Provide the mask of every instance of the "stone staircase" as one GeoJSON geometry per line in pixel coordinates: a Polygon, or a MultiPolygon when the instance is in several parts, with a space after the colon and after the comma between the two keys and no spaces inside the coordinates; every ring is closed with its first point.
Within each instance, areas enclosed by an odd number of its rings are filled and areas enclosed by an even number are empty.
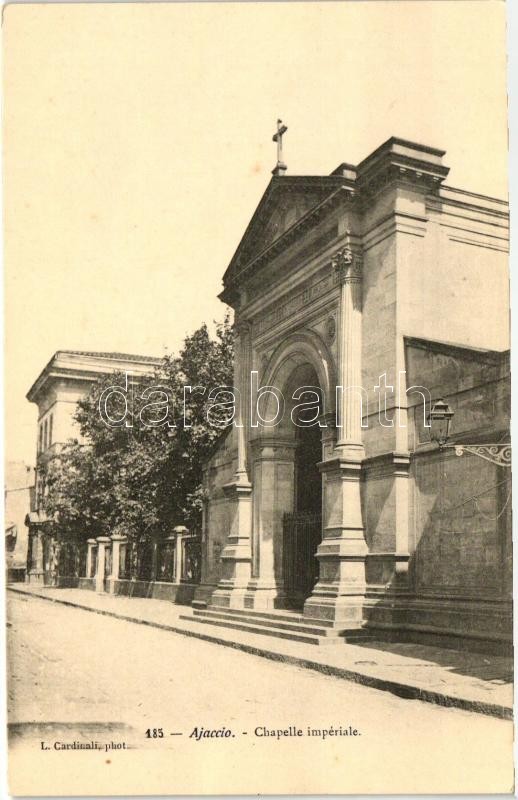
{"type": "Polygon", "coordinates": [[[258,611],[251,609],[232,609],[214,606],[203,609],[194,607],[191,614],[180,615],[180,619],[196,623],[295,641],[315,645],[332,645],[365,641],[372,638],[363,628],[348,629],[335,628],[330,620],[311,620],[304,617],[299,613],[287,610],[258,611]]]}

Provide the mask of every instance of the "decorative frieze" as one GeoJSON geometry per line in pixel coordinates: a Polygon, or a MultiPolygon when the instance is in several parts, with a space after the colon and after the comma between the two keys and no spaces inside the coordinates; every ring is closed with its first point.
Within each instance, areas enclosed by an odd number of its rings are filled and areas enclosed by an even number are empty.
{"type": "Polygon", "coordinates": [[[293,316],[303,308],[321,297],[338,285],[338,275],[325,271],[302,284],[298,290],[291,294],[285,302],[276,303],[269,311],[254,323],[254,334],[260,335],[293,316]]]}

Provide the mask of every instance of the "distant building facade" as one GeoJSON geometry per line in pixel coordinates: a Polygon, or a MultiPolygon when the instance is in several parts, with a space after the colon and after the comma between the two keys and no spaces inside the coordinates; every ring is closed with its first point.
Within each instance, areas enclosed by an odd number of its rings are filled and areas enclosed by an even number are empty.
{"type": "MultiPolygon", "coordinates": [[[[95,382],[104,376],[116,372],[125,373],[132,379],[150,375],[161,360],[157,358],[127,354],[80,351],[58,351],[44,368],[28,392],[27,399],[38,406],[36,454],[39,463],[59,451],[59,447],[71,439],[82,441],[81,433],[74,419],[78,401],[87,395],[95,382]]],[[[42,470],[36,469],[34,499],[26,521],[29,530],[27,578],[30,583],[56,583],[58,568],[55,543],[48,533],[47,519],[43,507],[45,488],[42,470]]]]}
{"type": "Polygon", "coordinates": [[[206,465],[201,584],[195,598],[199,623],[239,625],[246,630],[319,639],[353,637],[366,629],[390,638],[477,648],[506,648],[511,642],[511,584],[510,472],[506,459],[509,436],[509,382],[508,203],[447,186],[443,151],[392,137],[357,166],[343,163],[328,176],[287,176],[279,164],[225,274],[221,299],[234,308],[236,321],[235,384],[244,399],[241,416],[206,465]],[[432,400],[443,397],[455,413],[449,446],[440,448],[430,435],[421,387],[428,389],[432,400]],[[302,387],[311,387],[322,411],[312,426],[294,425],[302,387]],[[283,418],[275,422],[280,399],[265,391],[259,421],[250,418],[256,408],[249,375],[254,370],[259,387],[276,387],[286,401],[283,418]],[[382,387],[389,389],[387,406],[378,410],[382,387]]]}
{"type": "Polygon", "coordinates": [[[5,508],[5,545],[7,576],[7,582],[24,581],[26,572],[28,535],[25,518],[33,505],[35,486],[35,468],[20,461],[7,461],[5,467],[5,484],[4,488],[5,508]]]}

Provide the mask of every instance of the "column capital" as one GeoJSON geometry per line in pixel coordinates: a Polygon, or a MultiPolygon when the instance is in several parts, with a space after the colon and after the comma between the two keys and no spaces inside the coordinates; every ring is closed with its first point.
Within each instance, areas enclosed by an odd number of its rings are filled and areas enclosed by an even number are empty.
{"type": "Polygon", "coordinates": [[[362,275],[363,258],[361,254],[352,250],[348,243],[344,247],[335,252],[331,260],[331,266],[337,281],[341,285],[347,283],[360,282],[362,275]]]}
{"type": "Polygon", "coordinates": [[[236,336],[241,337],[246,335],[250,333],[251,327],[251,322],[247,319],[240,315],[236,315],[234,321],[234,331],[236,336]]]}
{"type": "Polygon", "coordinates": [[[87,539],[87,544],[90,545],[95,545],[97,544],[97,540],[94,538],[91,538],[87,539]]]}
{"type": "Polygon", "coordinates": [[[125,535],[119,534],[114,534],[110,537],[112,542],[118,542],[122,543],[127,541],[127,537],[125,535]]]}
{"type": "Polygon", "coordinates": [[[97,537],[96,542],[99,544],[107,544],[111,543],[111,538],[107,536],[99,536],[101,537],[97,537]]]}

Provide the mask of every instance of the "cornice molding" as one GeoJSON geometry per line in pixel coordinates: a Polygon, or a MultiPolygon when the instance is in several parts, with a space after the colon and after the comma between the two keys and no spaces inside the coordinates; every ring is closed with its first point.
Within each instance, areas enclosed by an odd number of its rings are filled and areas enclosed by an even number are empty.
{"type": "Polygon", "coordinates": [[[278,255],[308,231],[318,225],[322,218],[323,214],[343,203],[350,202],[355,198],[355,190],[343,184],[319,204],[311,209],[253,259],[240,269],[236,268],[234,272],[229,274],[224,288],[218,297],[224,302],[232,306],[236,300],[235,286],[242,283],[252,274],[278,255]]]}

